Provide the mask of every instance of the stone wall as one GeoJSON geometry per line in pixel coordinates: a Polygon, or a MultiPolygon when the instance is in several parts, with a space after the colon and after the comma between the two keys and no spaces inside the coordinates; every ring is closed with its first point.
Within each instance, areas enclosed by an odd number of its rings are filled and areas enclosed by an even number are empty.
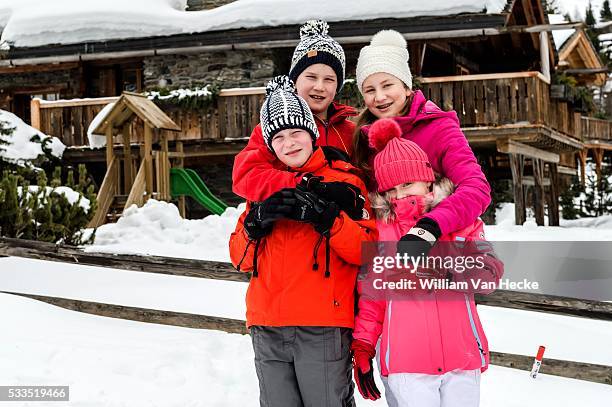
{"type": "Polygon", "coordinates": [[[239,87],[262,86],[275,75],[275,52],[271,50],[245,50],[235,51],[224,51],[185,55],[168,55],[145,58],[144,63],[144,79],[145,89],[149,90],[159,87],[162,77],[166,82],[169,89],[188,88],[214,83],[223,88],[239,87]]]}
{"type": "Polygon", "coordinates": [[[81,95],[80,86],[80,73],[78,69],[70,69],[70,70],[38,72],[4,74],[0,75],[0,90],[4,91],[8,91],[13,89],[18,90],[31,89],[49,87],[55,87],[62,88],[62,97],[68,98],[77,97],[81,95]]]}
{"type": "Polygon", "coordinates": [[[236,0],[187,0],[187,11],[195,11],[215,8],[227,4],[231,3],[236,0]]]}

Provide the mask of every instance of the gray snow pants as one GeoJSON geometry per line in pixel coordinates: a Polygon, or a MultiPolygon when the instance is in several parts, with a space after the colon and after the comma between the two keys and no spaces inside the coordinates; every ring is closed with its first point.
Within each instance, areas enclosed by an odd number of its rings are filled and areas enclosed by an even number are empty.
{"type": "Polygon", "coordinates": [[[251,326],[251,335],[255,357],[255,365],[260,387],[260,407],[354,407],[352,372],[350,349],[352,330],[348,328],[330,327],[275,327],[251,326]]]}

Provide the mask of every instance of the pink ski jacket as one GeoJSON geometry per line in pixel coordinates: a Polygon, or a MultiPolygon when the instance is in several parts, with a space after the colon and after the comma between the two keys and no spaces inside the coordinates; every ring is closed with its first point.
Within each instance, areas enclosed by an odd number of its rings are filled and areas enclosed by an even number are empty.
{"type": "MultiPolygon", "coordinates": [[[[457,369],[464,370],[487,369],[489,362],[488,342],[479,319],[473,296],[473,292],[491,293],[487,290],[463,292],[447,290],[410,290],[399,299],[384,300],[371,298],[363,289],[364,282],[360,281],[358,285],[359,294],[358,311],[355,322],[354,339],[362,340],[374,346],[382,335],[380,349],[381,373],[384,377],[394,373],[410,373],[441,374],[457,369]]],[[[497,283],[503,274],[503,263],[495,257],[492,247],[484,240],[483,223],[479,218],[475,223],[457,232],[441,236],[442,241],[469,242],[485,255],[484,267],[465,277],[478,279],[497,283]]],[[[423,201],[410,197],[395,201],[396,222],[388,223],[378,220],[379,241],[395,242],[409,230],[424,213],[423,201]]]]}
{"type": "MultiPolygon", "coordinates": [[[[441,230],[442,234],[448,234],[454,231],[470,226],[487,208],[491,201],[490,192],[490,187],[461,129],[457,115],[454,111],[445,112],[432,102],[426,99],[421,91],[415,91],[410,110],[407,115],[394,118],[402,130],[402,137],[414,142],[425,151],[434,171],[451,180],[456,187],[456,192],[433,210],[426,216],[436,221],[441,230]]],[[[362,131],[367,134],[370,126],[362,126],[362,131]]]]}

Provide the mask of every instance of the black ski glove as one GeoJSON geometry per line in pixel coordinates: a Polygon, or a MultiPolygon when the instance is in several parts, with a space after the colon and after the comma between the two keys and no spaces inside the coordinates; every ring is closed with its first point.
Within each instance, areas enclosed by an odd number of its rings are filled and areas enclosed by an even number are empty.
{"type": "Polygon", "coordinates": [[[423,255],[426,256],[441,235],[441,231],[436,221],[430,218],[424,217],[414,226],[398,241],[397,248],[397,253],[403,256],[404,254],[415,257],[423,255]]]}
{"type": "Polygon", "coordinates": [[[315,193],[319,197],[326,201],[336,203],[340,210],[344,211],[352,220],[359,220],[363,219],[363,211],[366,199],[361,193],[359,188],[349,183],[336,181],[330,182],[323,182],[321,177],[310,174],[305,174],[297,188],[315,193]]]}
{"type": "Polygon", "coordinates": [[[248,236],[252,239],[259,239],[265,236],[271,232],[273,224],[276,220],[284,218],[289,218],[293,211],[296,203],[295,193],[295,189],[286,188],[273,194],[268,198],[260,203],[253,205],[244,220],[244,226],[248,236]]]}
{"type": "Polygon", "coordinates": [[[294,221],[307,222],[312,224],[317,232],[323,235],[327,235],[332,227],[336,218],[338,217],[340,211],[337,204],[323,200],[314,193],[296,189],[295,194],[296,203],[293,211],[291,217],[294,221]]]}

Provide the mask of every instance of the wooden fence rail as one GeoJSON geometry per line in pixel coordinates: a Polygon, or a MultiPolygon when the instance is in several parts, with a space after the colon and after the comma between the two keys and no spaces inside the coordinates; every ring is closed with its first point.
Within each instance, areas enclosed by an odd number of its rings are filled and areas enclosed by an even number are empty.
{"type": "MultiPolygon", "coordinates": [[[[248,334],[245,321],[220,317],[214,317],[202,315],[125,306],[30,294],[0,291],[2,293],[20,296],[33,299],[71,310],[96,315],[135,321],[201,329],[210,329],[239,334],[248,334]]],[[[540,371],[541,373],[605,384],[612,384],[612,367],[603,365],[545,358],[540,371]]],[[[504,353],[490,351],[490,364],[529,371],[533,363],[533,356],[504,353]]]]}
{"type": "MultiPolygon", "coordinates": [[[[230,263],[152,256],[120,255],[112,255],[100,253],[88,253],[76,247],[50,244],[42,242],[8,238],[0,238],[0,255],[19,257],[42,260],[120,269],[125,270],[172,275],[204,278],[247,283],[250,279],[250,274],[236,271],[230,263]]],[[[542,294],[529,293],[505,290],[498,290],[488,296],[476,295],[476,300],[478,304],[515,309],[536,311],[608,321],[612,321],[612,303],[542,294]]]]}

